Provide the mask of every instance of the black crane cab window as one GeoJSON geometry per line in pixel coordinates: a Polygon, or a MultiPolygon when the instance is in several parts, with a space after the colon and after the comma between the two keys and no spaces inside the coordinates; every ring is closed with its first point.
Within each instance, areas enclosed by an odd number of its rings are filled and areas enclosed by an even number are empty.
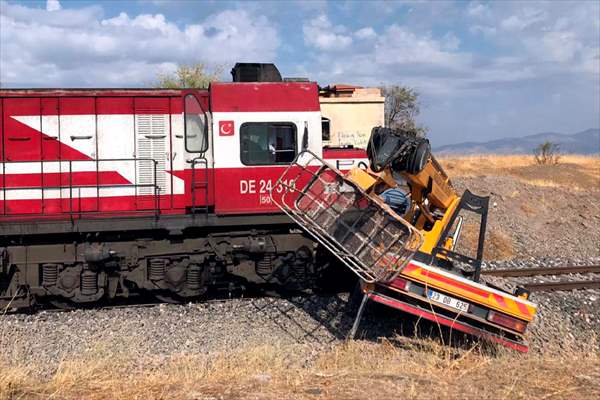
{"type": "Polygon", "coordinates": [[[207,119],[205,113],[196,97],[192,94],[187,94],[184,99],[185,133],[185,147],[188,152],[197,153],[204,153],[208,148],[208,138],[207,119]]]}
{"type": "Polygon", "coordinates": [[[291,123],[259,122],[243,123],[240,128],[241,154],[241,160],[244,165],[267,165],[288,164],[293,161],[297,153],[297,132],[295,124],[291,123]]]}

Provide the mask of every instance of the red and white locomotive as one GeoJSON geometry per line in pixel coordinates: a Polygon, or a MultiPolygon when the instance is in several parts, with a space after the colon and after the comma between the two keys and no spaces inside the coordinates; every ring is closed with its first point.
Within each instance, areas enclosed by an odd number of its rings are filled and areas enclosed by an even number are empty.
{"type": "Polygon", "coordinates": [[[60,89],[0,90],[0,175],[0,306],[26,307],[44,296],[55,302],[92,302],[147,291],[178,299],[200,296],[210,287],[238,288],[251,283],[273,283],[296,288],[311,285],[321,272],[315,261],[315,245],[271,201],[269,193],[283,171],[303,148],[348,167],[366,157],[362,150],[322,149],[318,86],[314,82],[214,82],[208,90],[117,89],[64,90],[60,89]]]}

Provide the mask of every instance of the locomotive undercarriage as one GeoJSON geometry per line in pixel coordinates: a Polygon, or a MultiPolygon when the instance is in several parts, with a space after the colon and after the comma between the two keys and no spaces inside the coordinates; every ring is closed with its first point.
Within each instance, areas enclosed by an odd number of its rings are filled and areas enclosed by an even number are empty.
{"type": "Polygon", "coordinates": [[[150,293],[162,300],[182,301],[200,298],[209,290],[223,290],[229,292],[241,292],[250,287],[273,287],[290,290],[301,290],[313,287],[322,272],[315,262],[315,246],[313,241],[298,231],[280,227],[275,229],[215,233],[193,236],[180,232],[174,235],[163,231],[147,232],[147,237],[139,240],[140,232],[106,236],[96,235],[45,235],[54,243],[40,243],[40,238],[23,243],[11,243],[0,249],[0,310],[30,308],[39,303],[49,302],[56,305],[67,306],[79,304],[91,304],[150,293]]]}

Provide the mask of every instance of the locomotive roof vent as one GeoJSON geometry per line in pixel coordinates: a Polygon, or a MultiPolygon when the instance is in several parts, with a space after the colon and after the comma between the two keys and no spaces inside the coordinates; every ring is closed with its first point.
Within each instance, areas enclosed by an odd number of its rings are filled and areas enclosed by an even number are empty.
{"type": "Polygon", "coordinates": [[[282,82],[282,77],[276,66],[272,63],[236,63],[236,64],[231,71],[233,82],[282,82]]]}

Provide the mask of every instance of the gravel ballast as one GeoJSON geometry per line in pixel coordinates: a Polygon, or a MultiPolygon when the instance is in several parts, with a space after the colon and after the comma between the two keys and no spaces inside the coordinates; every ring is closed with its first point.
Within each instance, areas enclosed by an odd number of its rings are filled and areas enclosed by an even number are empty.
{"type": "MultiPolygon", "coordinates": [[[[144,359],[193,354],[207,354],[265,345],[311,345],[306,347],[307,354],[337,340],[333,334],[311,314],[310,306],[304,305],[307,310],[292,301],[274,298],[258,298],[254,299],[233,299],[225,301],[181,305],[163,304],[146,307],[136,307],[60,312],[41,311],[32,315],[19,314],[0,317],[0,348],[5,360],[25,365],[35,365],[44,375],[54,371],[61,360],[83,356],[92,352],[121,354],[135,358],[144,359]]],[[[326,313],[326,299],[322,299],[314,312],[326,313]]]]}
{"type": "MultiPolygon", "coordinates": [[[[158,360],[177,355],[208,354],[264,345],[294,345],[310,360],[319,352],[344,339],[354,316],[347,313],[347,294],[332,296],[310,296],[287,299],[270,298],[234,299],[225,301],[179,305],[164,304],[145,307],[131,307],[63,312],[42,311],[32,315],[20,314],[0,316],[0,351],[5,362],[32,366],[43,375],[51,374],[63,360],[94,353],[123,354],[141,360],[158,360]]],[[[539,305],[539,313],[530,329],[530,344],[533,351],[541,351],[562,346],[588,346],[593,337],[600,336],[600,290],[582,290],[569,292],[534,293],[531,300],[539,305]]],[[[388,337],[396,330],[405,330],[399,325],[403,316],[399,313],[366,312],[361,337],[376,339],[381,336],[388,337]]],[[[525,260],[486,264],[484,268],[530,268],[544,266],[565,265],[565,259],[525,260]]],[[[518,283],[516,278],[487,277],[493,284],[510,287],[518,283]]],[[[599,257],[586,260],[578,260],[577,265],[599,263],[599,257]]],[[[560,279],[581,279],[577,275],[560,279]]]]}
{"type": "MultiPolygon", "coordinates": [[[[583,348],[600,339],[600,290],[594,289],[587,290],[542,292],[535,292],[531,294],[530,300],[538,305],[538,312],[534,321],[529,327],[530,347],[535,350],[543,351],[549,348],[560,347],[583,348]]],[[[496,269],[530,268],[557,267],[579,265],[600,265],[600,257],[592,257],[587,259],[577,258],[570,259],[558,258],[549,258],[507,261],[486,263],[483,268],[496,269]]],[[[600,279],[599,274],[570,274],[568,275],[548,275],[531,277],[503,278],[486,276],[484,280],[511,291],[519,284],[565,281],[576,281],[596,279],[600,279]]],[[[598,341],[595,347],[600,350],[598,341]]]]}

